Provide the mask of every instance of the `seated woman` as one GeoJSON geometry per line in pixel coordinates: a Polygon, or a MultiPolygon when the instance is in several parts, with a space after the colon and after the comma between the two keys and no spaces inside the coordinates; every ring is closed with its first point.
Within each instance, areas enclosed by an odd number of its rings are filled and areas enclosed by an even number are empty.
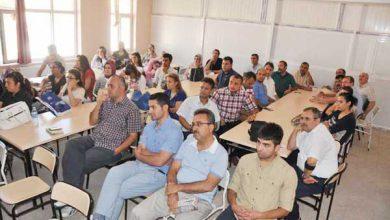
{"type": "Polygon", "coordinates": [[[0,99],[0,108],[2,108],[20,101],[24,101],[27,105],[31,111],[32,108],[33,98],[32,90],[30,82],[26,79],[23,76],[20,72],[15,71],[11,71],[4,76],[5,86],[5,90],[1,96],[0,99]]]}
{"type": "Polygon", "coordinates": [[[72,107],[75,107],[79,105],[83,102],[85,94],[85,90],[81,79],[81,72],[76,69],[72,69],[70,70],[69,70],[66,77],[67,79],[67,83],[63,87],[58,95],[61,99],[72,107]]]}
{"type": "Polygon", "coordinates": [[[151,59],[157,58],[157,54],[156,54],[154,45],[152,44],[150,44],[148,48],[146,53],[143,55],[142,62],[144,65],[148,64],[151,59]]]}
{"type": "Polygon", "coordinates": [[[350,136],[354,133],[356,125],[356,121],[355,116],[352,110],[353,106],[356,104],[357,100],[351,93],[340,93],[337,97],[337,101],[332,107],[328,108],[325,113],[327,116],[327,120],[323,122],[329,129],[330,133],[333,134],[336,140],[340,141],[340,144],[343,144],[347,142],[350,136]]]}
{"type": "Polygon", "coordinates": [[[90,65],[86,56],[82,55],[78,55],[76,60],[75,67],[77,69],[80,71],[81,75],[82,84],[84,85],[85,91],[86,92],[85,96],[88,100],[92,101],[94,100],[93,91],[96,79],[95,80],[95,75],[93,70],[90,67],[90,65]]]}
{"type": "Polygon", "coordinates": [[[103,69],[104,64],[106,63],[108,59],[107,58],[107,51],[105,47],[101,46],[100,46],[97,52],[97,54],[95,54],[91,62],[91,68],[94,69],[103,69]]]}
{"type": "Polygon", "coordinates": [[[112,57],[114,60],[116,65],[116,69],[121,69],[126,66],[126,63],[129,59],[129,54],[126,50],[123,42],[119,42],[118,45],[118,51],[115,51],[112,56],[112,57]]]}
{"type": "Polygon", "coordinates": [[[145,69],[145,74],[146,82],[148,87],[152,87],[153,85],[153,79],[155,75],[155,73],[160,66],[161,66],[161,62],[156,58],[153,59],[152,58],[146,66],[145,69]]]}
{"type": "Polygon", "coordinates": [[[181,103],[187,98],[186,94],[182,87],[179,78],[180,77],[176,74],[168,74],[166,77],[167,86],[167,90],[163,92],[166,94],[170,97],[169,106],[169,113],[171,118],[178,120],[180,118],[179,117],[176,112],[177,112],[180,107],[181,103]]]}
{"type": "Polygon", "coordinates": [[[194,58],[194,62],[191,64],[189,66],[186,70],[184,74],[186,78],[190,80],[195,82],[200,81],[204,78],[204,69],[202,65],[202,57],[200,54],[196,54],[194,58]]]}
{"type": "Polygon", "coordinates": [[[130,57],[131,61],[132,64],[136,66],[137,70],[142,74],[144,74],[144,69],[141,61],[141,57],[139,53],[137,52],[133,52],[135,53],[132,53],[130,57]]]}
{"type": "Polygon", "coordinates": [[[131,64],[128,64],[125,69],[125,78],[129,85],[129,88],[138,91],[144,92],[146,88],[146,80],[144,76],[139,72],[135,65],[131,64]]]}
{"type": "Polygon", "coordinates": [[[51,91],[57,95],[58,95],[61,89],[66,83],[66,79],[64,73],[65,73],[65,69],[61,62],[57,61],[54,62],[54,63],[50,65],[51,73],[53,73],[46,78],[42,80],[41,87],[41,92],[50,91],[51,91]]]}
{"type": "Polygon", "coordinates": [[[115,64],[114,61],[110,60],[104,64],[104,66],[103,75],[97,79],[95,85],[93,93],[96,97],[97,96],[99,89],[105,88],[108,80],[113,74],[114,76],[116,72],[115,68],[115,64]]]}

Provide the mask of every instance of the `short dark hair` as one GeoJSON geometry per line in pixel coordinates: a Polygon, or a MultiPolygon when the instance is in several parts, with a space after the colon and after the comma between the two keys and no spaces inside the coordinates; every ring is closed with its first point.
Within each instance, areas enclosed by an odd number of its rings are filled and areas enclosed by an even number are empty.
{"type": "Polygon", "coordinates": [[[265,63],[264,67],[268,65],[273,69],[274,69],[274,64],[271,62],[269,61],[265,63]]]}
{"type": "Polygon", "coordinates": [[[259,59],[259,55],[255,53],[250,55],[253,56],[254,56],[258,59],[259,59]]]}
{"type": "Polygon", "coordinates": [[[314,107],[308,107],[304,109],[303,112],[310,111],[313,113],[314,117],[314,119],[318,119],[321,118],[321,114],[322,114],[320,110],[318,108],[314,107]]]}
{"type": "Polygon", "coordinates": [[[348,78],[351,83],[354,84],[355,82],[354,78],[351,76],[346,76],[343,78],[348,78]]]}
{"type": "Polygon", "coordinates": [[[228,61],[232,64],[233,64],[233,59],[229,56],[227,56],[223,58],[223,60],[228,61]]]}
{"type": "Polygon", "coordinates": [[[252,78],[255,80],[256,80],[256,74],[250,71],[251,72],[246,72],[243,74],[243,78],[247,79],[252,78]]]}
{"type": "Polygon", "coordinates": [[[264,127],[259,130],[258,135],[258,139],[271,140],[275,146],[280,144],[282,140],[284,133],[283,135],[283,130],[278,124],[274,123],[267,123],[264,127]]]}
{"type": "Polygon", "coordinates": [[[213,90],[215,86],[215,82],[210,78],[208,77],[206,77],[202,79],[202,82],[206,83],[210,85],[213,90]]]}
{"type": "Polygon", "coordinates": [[[214,51],[218,52],[218,55],[220,55],[220,53],[219,49],[214,49],[214,51]]]}
{"type": "Polygon", "coordinates": [[[346,76],[342,75],[336,75],[335,79],[337,80],[341,80],[346,76]]]}
{"type": "Polygon", "coordinates": [[[215,118],[214,114],[211,110],[204,108],[200,108],[202,109],[199,109],[194,112],[194,116],[196,115],[203,114],[207,115],[208,123],[214,124],[215,126],[215,118]]]}
{"type": "Polygon", "coordinates": [[[173,58],[171,54],[167,53],[164,53],[162,57],[164,58],[168,58],[171,63],[173,59],[173,58]]]}
{"type": "Polygon", "coordinates": [[[161,92],[157,92],[159,93],[152,94],[149,99],[150,100],[156,100],[159,106],[160,105],[162,108],[165,105],[169,105],[169,97],[168,95],[161,92]]]}
{"type": "Polygon", "coordinates": [[[346,91],[351,94],[353,94],[353,88],[348,86],[345,86],[341,88],[341,89],[346,91]]]}
{"type": "Polygon", "coordinates": [[[287,67],[287,62],[283,60],[279,61],[279,62],[284,64],[285,67],[287,67]]]}
{"type": "MultiPolygon", "coordinates": [[[[241,82],[242,84],[243,80],[243,77],[242,76],[238,74],[235,74],[231,76],[231,78],[239,79],[241,82]]],[[[230,82],[230,77],[229,79],[230,82]]]]}
{"type": "Polygon", "coordinates": [[[302,62],[301,66],[302,65],[307,65],[309,68],[309,63],[307,62],[302,62]]]}
{"type": "Polygon", "coordinates": [[[346,70],[344,68],[340,68],[337,70],[341,70],[343,72],[343,76],[347,75],[346,74],[346,70]]]}

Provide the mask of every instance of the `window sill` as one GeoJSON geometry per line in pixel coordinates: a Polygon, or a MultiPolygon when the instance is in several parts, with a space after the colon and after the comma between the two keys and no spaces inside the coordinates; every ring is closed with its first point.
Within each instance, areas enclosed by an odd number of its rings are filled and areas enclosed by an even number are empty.
{"type": "MultiPolygon", "coordinates": [[[[32,62],[27,64],[11,63],[4,64],[0,64],[0,70],[4,69],[13,68],[17,68],[28,67],[40,65],[43,63],[44,59],[35,59],[37,60],[32,60],[32,62]]],[[[76,59],[76,57],[63,57],[63,58],[66,63],[75,61],[76,59]]]]}

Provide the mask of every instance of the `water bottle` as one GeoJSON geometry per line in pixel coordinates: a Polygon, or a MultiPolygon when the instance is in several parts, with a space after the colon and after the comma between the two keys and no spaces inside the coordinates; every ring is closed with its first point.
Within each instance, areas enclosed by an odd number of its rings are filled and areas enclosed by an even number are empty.
{"type": "Polygon", "coordinates": [[[38,126],[39,124],[38,113],[36,107],[33,107],[31,113],[32,121],[34,125],[34,126],[38,126]]]}

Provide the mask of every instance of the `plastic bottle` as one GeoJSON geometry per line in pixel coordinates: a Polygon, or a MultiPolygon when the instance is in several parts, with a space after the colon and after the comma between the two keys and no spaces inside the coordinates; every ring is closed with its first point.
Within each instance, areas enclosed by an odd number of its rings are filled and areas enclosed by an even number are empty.
{"type": "Polygon", "coordinates": [[[31,113],[32,121],[34,125],[34,126],[38,126],[39,124],[38,113],[36,107],[33,107],[31,113]]]}

